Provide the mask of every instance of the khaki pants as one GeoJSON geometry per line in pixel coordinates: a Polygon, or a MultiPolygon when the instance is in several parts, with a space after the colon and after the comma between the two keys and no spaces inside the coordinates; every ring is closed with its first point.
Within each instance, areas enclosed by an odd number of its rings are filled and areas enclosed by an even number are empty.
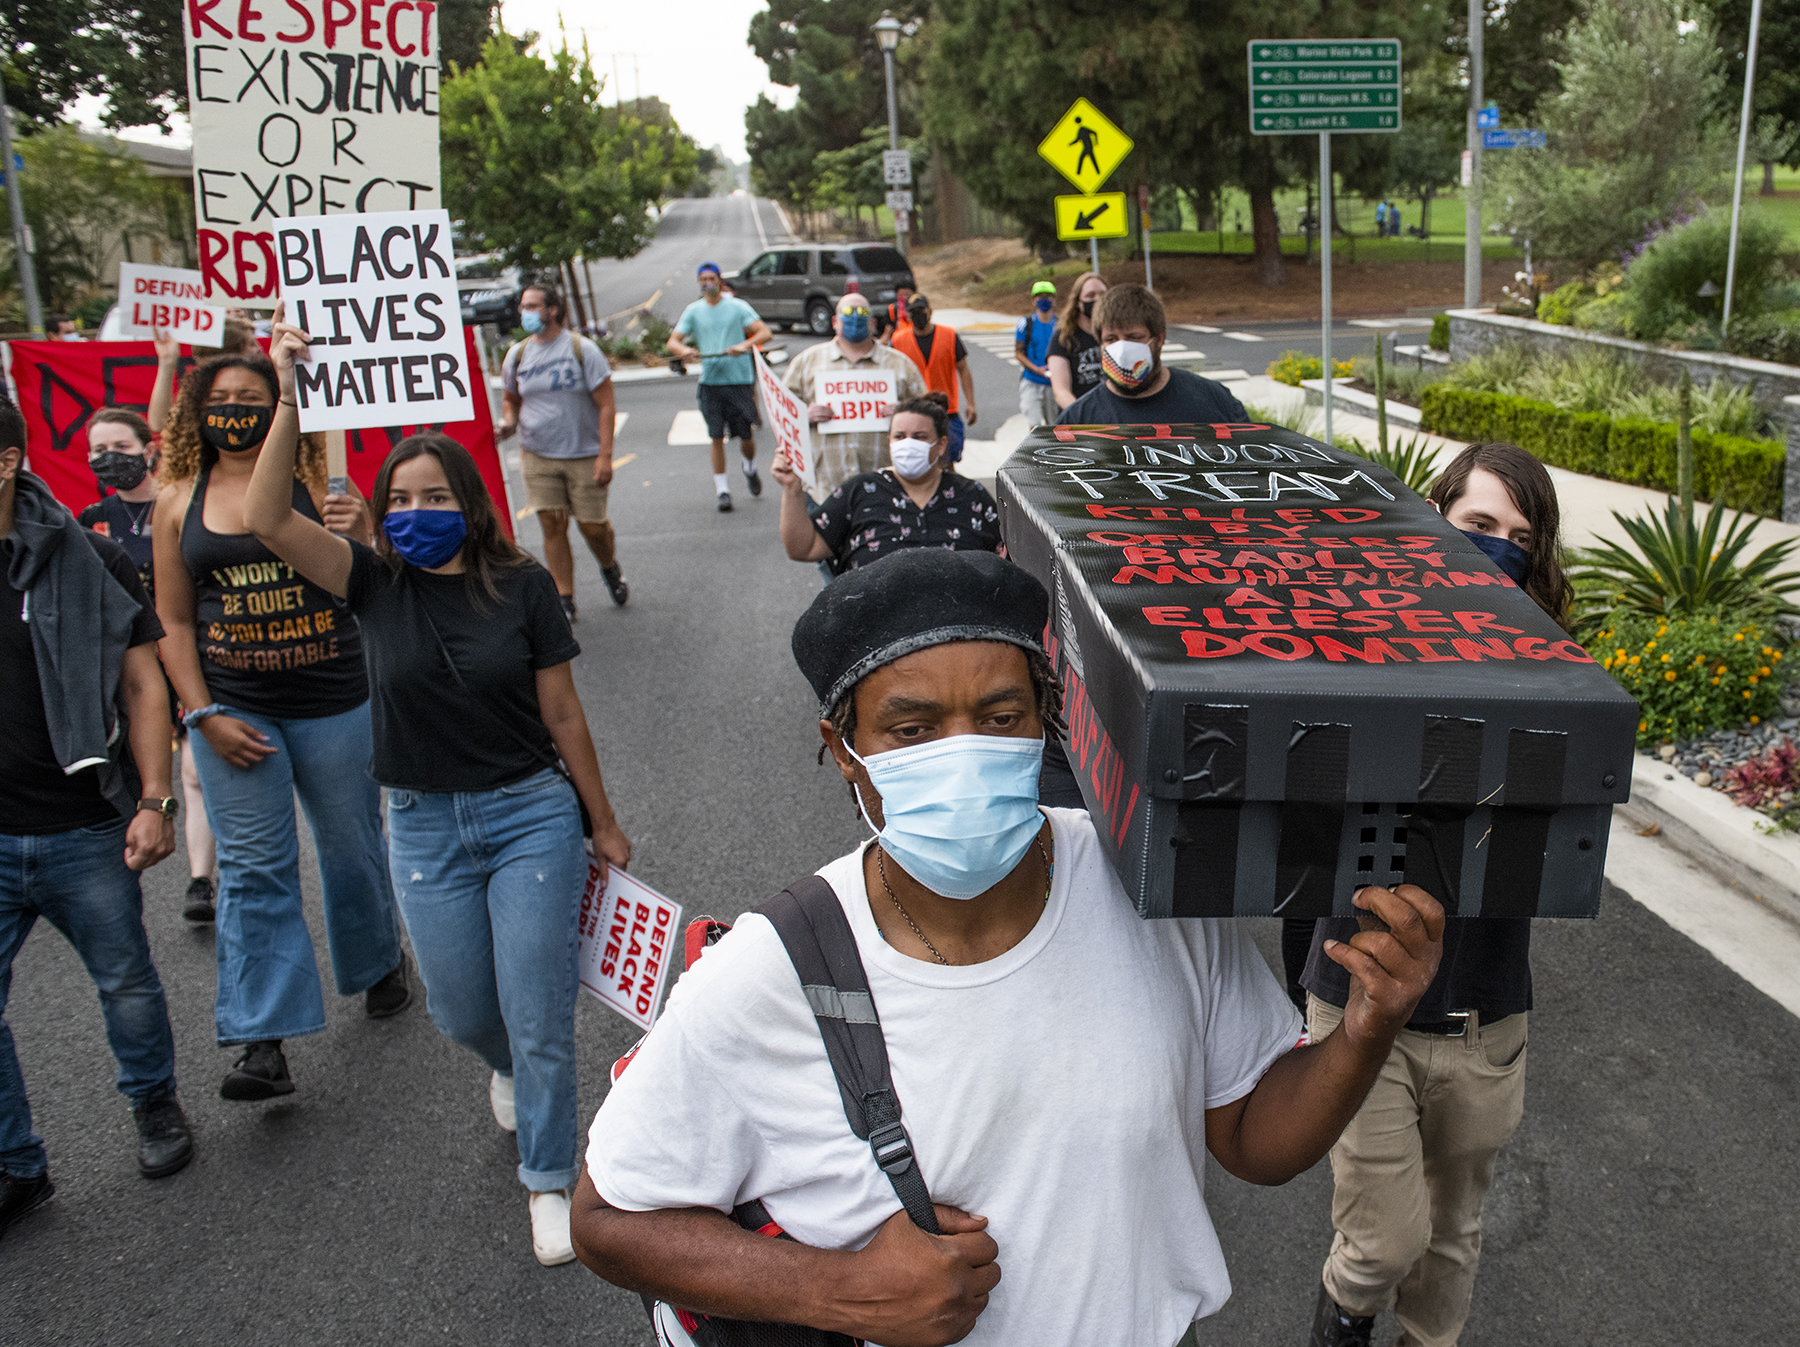
{"type": "MultiPolygon", "coordinates": [[[[1529,1016],[1519,1013],[1485,1028],[1472,1016],[1467,1034],[1456,1038],[1402,1031],[1361,1109],[1330,1152],[1334,1177],[1333,1222],[1336,1234],[1321,1279],[1336,1304],[1354,1315],[1374,1315],[1392,1303],[1402,1330],[1397,1347],[1454,1347],[1467,1316],[1480,1252],[1480,1215],[1498,1154],[1522,1119],[1529,1016]]],[[[1319,1042],[1341,1024],[1343,1010],[1308,996],[1307,1020],[1312,1042],[1319,1042]]]]}

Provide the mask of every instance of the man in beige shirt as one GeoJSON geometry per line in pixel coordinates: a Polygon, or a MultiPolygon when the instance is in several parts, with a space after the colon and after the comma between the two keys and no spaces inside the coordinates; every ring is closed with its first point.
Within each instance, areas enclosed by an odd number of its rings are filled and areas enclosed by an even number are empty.
{"type": "MultiPolygon", "coordinates": [[[[821,500],[850,477],[889,466],[888,437],[886,429],[841,433],[830,431],[833,410],[817,398],[819,375],[860,369],[891,372],[897,379],[897,401],[903,402],[922,395],[927,388],[916,364],[905,355],[877,343],[872,333],[871,310],[866,297],[854,292],[838,301],[833,340],[808,348],[789,364],[783,384],[808,405],[808,418],[815,427],[817,462],[814,493],[821,500]]],[[[891,415],[891,406],[882,412],[883,417],[891,415]]]]}

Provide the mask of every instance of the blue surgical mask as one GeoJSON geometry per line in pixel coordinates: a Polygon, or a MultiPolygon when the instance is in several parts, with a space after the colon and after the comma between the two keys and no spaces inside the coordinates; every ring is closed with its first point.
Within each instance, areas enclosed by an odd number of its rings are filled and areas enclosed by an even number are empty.
{"type": "Polygon", "coordinates": [[[1040,312],[1046,313],[1050,312],[1053,307],[1053,300],[1047,296],[1038,298],[1035,302],[1036,309],[1040,312]]]}
{"type": "Polygon", "coordinates": [[[1525,584],[1529,573],[1530,564],[1528,554],[1511,540],[1497,536],[1463,530],[1459,530],[1505,574],[1521,587],[1525,584]]]}
{"type": "Polygon", "coordinates": [[[466,522],[462,511],[444,510],[389,511],[383,519],[383,530],[396,551],[409,563],[425,569],[434,569],[447,563],[458,553],[467,535],[466,522]]]}
{"type": "Polygon", "coordinates": [[[964,900],[976,898],[1006,877],[1020,861],[1043,824],[1037,797],[1044,741],[1006,736],[963,735],[892,750],[864,759],[854,753],[881,798],[884,827],[876,834],[884,850],[918,882],[940,896],[964,900]]]}
{"type": "Polygon", "coordinates": [[[865,310],[855,309],[840,314],[840,333],[847,342],[858,343],[867,340],[870,334],[870,316],[865,310]]]}
{"type": "Polygon", "coordinates": [[[521,311],[520,318],[521,327],[529,334],[535,335],[541,331],[544,325],[542,314],[538,311],[521,311]]]}

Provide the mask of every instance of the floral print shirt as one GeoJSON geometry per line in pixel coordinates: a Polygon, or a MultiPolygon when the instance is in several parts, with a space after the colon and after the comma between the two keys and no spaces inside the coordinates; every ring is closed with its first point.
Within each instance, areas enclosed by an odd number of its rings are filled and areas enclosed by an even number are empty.
{"type": "Polygon", "coordinates": [[[946,468],[935,493],[922,509],[914,503],[891,470],[859,474],[841,485],[812,510],[813,523],[832,551],[834,569],[840,572],[868,564],[902,548],[922,547],[999,552],[1001,548],[997,508],[991,496],[981,485],[946,468]]]}

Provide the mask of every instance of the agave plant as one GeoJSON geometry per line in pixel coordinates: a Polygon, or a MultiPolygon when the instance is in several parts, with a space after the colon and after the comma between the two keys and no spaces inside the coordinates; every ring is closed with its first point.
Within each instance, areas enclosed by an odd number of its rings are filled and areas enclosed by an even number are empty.
{"type": "Polygon", "coordinates": [[[1403,442],[1395,441],[1386,450],[1365,444],[1355,437],[1343,437],[1338,440],[1339,447],[1371,461],[1386,469],[1413,491],[1423,494],[1437,475],[1437,452],[1423,435],[1416,435],[1403,442]]]}
{"type": "Polygon", "coordinates": [[[1653,514],[1628,518],[1614,511],[1613,516],[1637,549],[1637,554],[1611,540],[1576,552],[1574,559],[1579,625],[1584,629],[1616,607],[1660,616],[1723,607],[1752,620],[1800,612],[1787,596],[1800,588],[1800,571],[1782,570],[1797,543],[1791,539],[1774,543],[1743,560],[1756,526],[1756,519],[1739,513],[1727,524],[1723,505],[1713,502],[1702,521],[1671,496],[1659,521],[1653,514]]]}

